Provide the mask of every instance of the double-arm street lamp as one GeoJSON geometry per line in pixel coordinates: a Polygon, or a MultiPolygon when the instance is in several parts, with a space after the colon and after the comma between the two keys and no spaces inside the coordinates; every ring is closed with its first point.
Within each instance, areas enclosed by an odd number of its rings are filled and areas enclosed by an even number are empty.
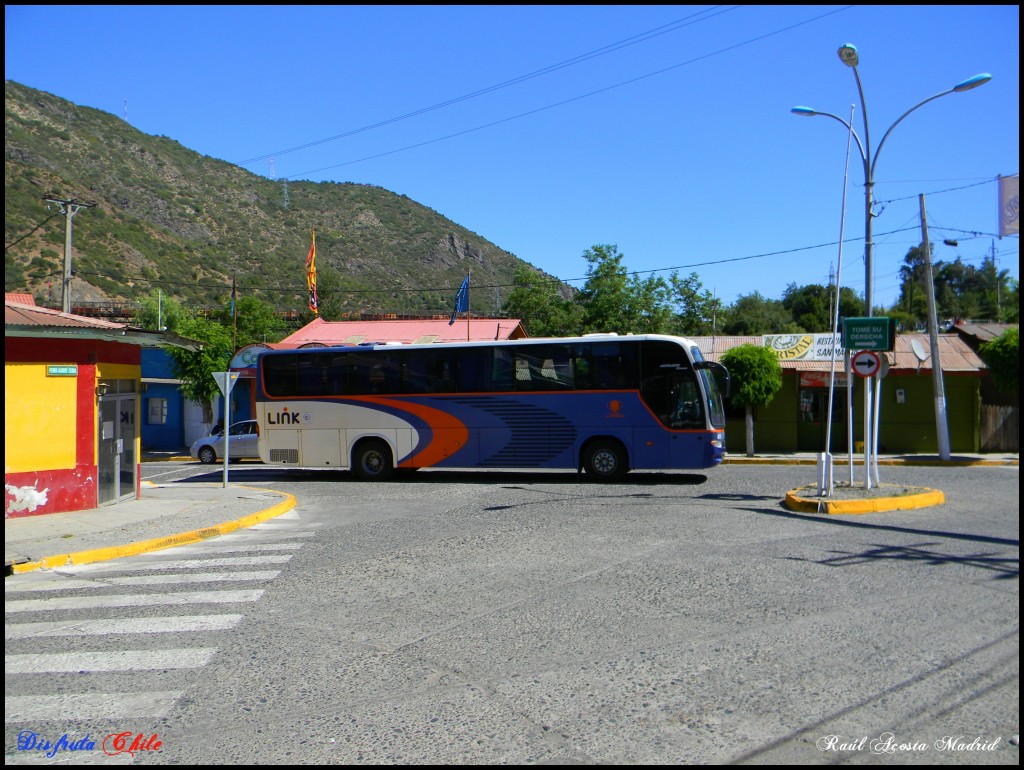
{"type": "MultiPolygon", "coordinates": [[[[946,95],[971,90],[990,81],[992,76],[986,73],[973,76],[949,89],[924,99],[903,113],[886,131],[872,156],[868,118],[862,85],[857,68],[859,57],[856,47],[850,43],[838,48],[839,57],[843,63],[852,68],[857,85],[863,119],[863,142],[850,122],[835,114],[820,111],[804,106],[798,106],[791,109],[791,113],[802,116],[825,116],[840,122],[852,135],[858,147],[863,165],[865,185],[865,287],[864,292],[867,317],[873,316],[873,269],[872,256],[873,249],[872,234],[874,177],[879,153],[893,130],[910,114],[927,103],[946,95]]],[[[868,457],[874,450],[874,438],[871,423],[872,418],[871,401],[871,378],[867,378],[865,385],[865,468],[868,488],[870,485],[871,472],[868,457]]],[[[933,376],[941,376],[940,372],[935,371],[933,376]]]]}
{"type": "Polygon", "coordinates": [[[847,44],[838,49],[838,55],[845,64],[853,69],[858,89],[863,120],[864,135],[863,142],[849,122],[835,114],[818,111],[806,106],[798,106],[791,109],[791,113],[802,116],[823,116],[832,118],[843,124],[853,135],[859,150],[863,165],[865,181],[865,299],[867,317],[873,316],[872,229],[872,218],[874,176],[880,151],[893,130],[914,111],[926,104],[945,95],[967,91],[987,83],[991,78],[990,73],[976,75],[944,91],[927,98],[907,110],[889,127],[872,157],[868,119],[863,89],[857,68],[859,59],[856,47],[851,44],[847,44]]]}

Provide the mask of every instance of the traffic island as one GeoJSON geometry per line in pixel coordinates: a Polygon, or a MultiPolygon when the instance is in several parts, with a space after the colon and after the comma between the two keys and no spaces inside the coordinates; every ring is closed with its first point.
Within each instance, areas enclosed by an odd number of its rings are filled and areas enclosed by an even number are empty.
{"type": "Polygon", "coordinates": [[[787,492],[785,500],[786,507],[794,511],[809,513],[842,514],[860,514],[912,509],[934,506],[944,503],[944,496],[941,491],[928,488],[881,484],[866,490],[862,487],[846,485],[834,485],[832,496],[818,496],[818,485],[812,484],[787,492]]]}

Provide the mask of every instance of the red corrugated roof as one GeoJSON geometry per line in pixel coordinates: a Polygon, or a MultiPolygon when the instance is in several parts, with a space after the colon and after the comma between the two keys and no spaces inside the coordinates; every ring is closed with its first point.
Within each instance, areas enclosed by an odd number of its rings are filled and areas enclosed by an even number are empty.
{"type": "Polygon", "coordinates": [[[23,293],[5,293],[5,302],[11,302],[26,305],[36,306],[34,298],[31,294],[23,293]]]}
{"type": "Polygon", "coordinates": [[[469,320],[459,318],[453,325],[444,319],[356,321],[328,321],[318,318],[277,344],[283,347],[293,347],[313,343],[329,345],[399,342],[408,344],[419,343],[481,341],[515,339],[527,336],[519,319],[473,318],[469,320]]]}
{"type": "MultiPolygon", "coordinates": [[[[890,370],[917,371],[927,371],[932,369],[929,334],[897,334],[895,342],[895,350],[885,354],[889,359],[890,370]],[[919,362],[912,345],[915,341],[928,358],[923,362],[919,362]]],[[[986,369],[984,362],[957,334],[939,334],[938,338],[939,356],[943,372],[976,372],[986,369]]],[[[719,336],[715,337],[693,337],[706,359],[718,361],[728,349],[744,344],[763,346],[762,336],[719,336]]],[[[830,361],[797,361],[789,360],[780,362],[783,369],[798,369],[802,371],[829,371],[830,361]]],[[[836,363],[836,371],[842,371],[843,364],[841,357],[836,363]]]]}

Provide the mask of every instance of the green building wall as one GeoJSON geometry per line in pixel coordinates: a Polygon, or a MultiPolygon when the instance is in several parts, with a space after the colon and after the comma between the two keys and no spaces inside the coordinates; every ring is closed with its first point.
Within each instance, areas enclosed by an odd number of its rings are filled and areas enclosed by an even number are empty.
{"type": "MultiPolygon", "coordinates": [[[[879,454],[938,453],[935,400],[930,372],[892,373],[881,380],[878,446],[879,454]],[[900,389],[904,392],[901,404],[897,397],[900,389]]],[[[783,385],[769,406],[754,409],[754,454],[824,451],[824,440],[809,446],[805,433],[799,433],[799,371],[787,368],[783,374],[783,385]]],[[[980,449],[980,423],[981,415],[980,376],[972,374],[946,374],[943,379],[950,452],[977,453],[980,449]]],[[[728,454],[746,454],[745,422],[742,409],[730,409],[726,429],[726,447],[728,454]]],[[[864,378],[853,377],[853,426],[855,443],[863,440],[864,378]]],[[[846,452],[846,421],[832,424],[832,454],[846,452]]],[[[835,388],[835,399],[847,400],[845,388],[835,388]]]]}

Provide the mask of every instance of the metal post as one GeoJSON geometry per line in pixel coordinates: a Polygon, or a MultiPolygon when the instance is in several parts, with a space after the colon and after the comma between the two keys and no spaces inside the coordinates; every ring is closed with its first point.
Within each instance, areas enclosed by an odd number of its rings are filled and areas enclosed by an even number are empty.
{"type": "Polygon", "coordinates": [[[923,243],[922,244],[926,268],[926,288],[929,319],[929,332],[937,439],[939,456],[944,461],[950,460],[950,452],[943,378],[940,358],[937,323],[937,311],[935,302],[933,272],[926,218],[924,194],[920,194],[919,199],[923,243]]]}
{"type": "Polygon", "coordinates": [[[230,389],[223,397],[224,407],[223,427],[224,446],[223,469],[223,488],[229,487],[228,469],[229,465],[229,449],[230,429],[229,418],[230,389]]]}

